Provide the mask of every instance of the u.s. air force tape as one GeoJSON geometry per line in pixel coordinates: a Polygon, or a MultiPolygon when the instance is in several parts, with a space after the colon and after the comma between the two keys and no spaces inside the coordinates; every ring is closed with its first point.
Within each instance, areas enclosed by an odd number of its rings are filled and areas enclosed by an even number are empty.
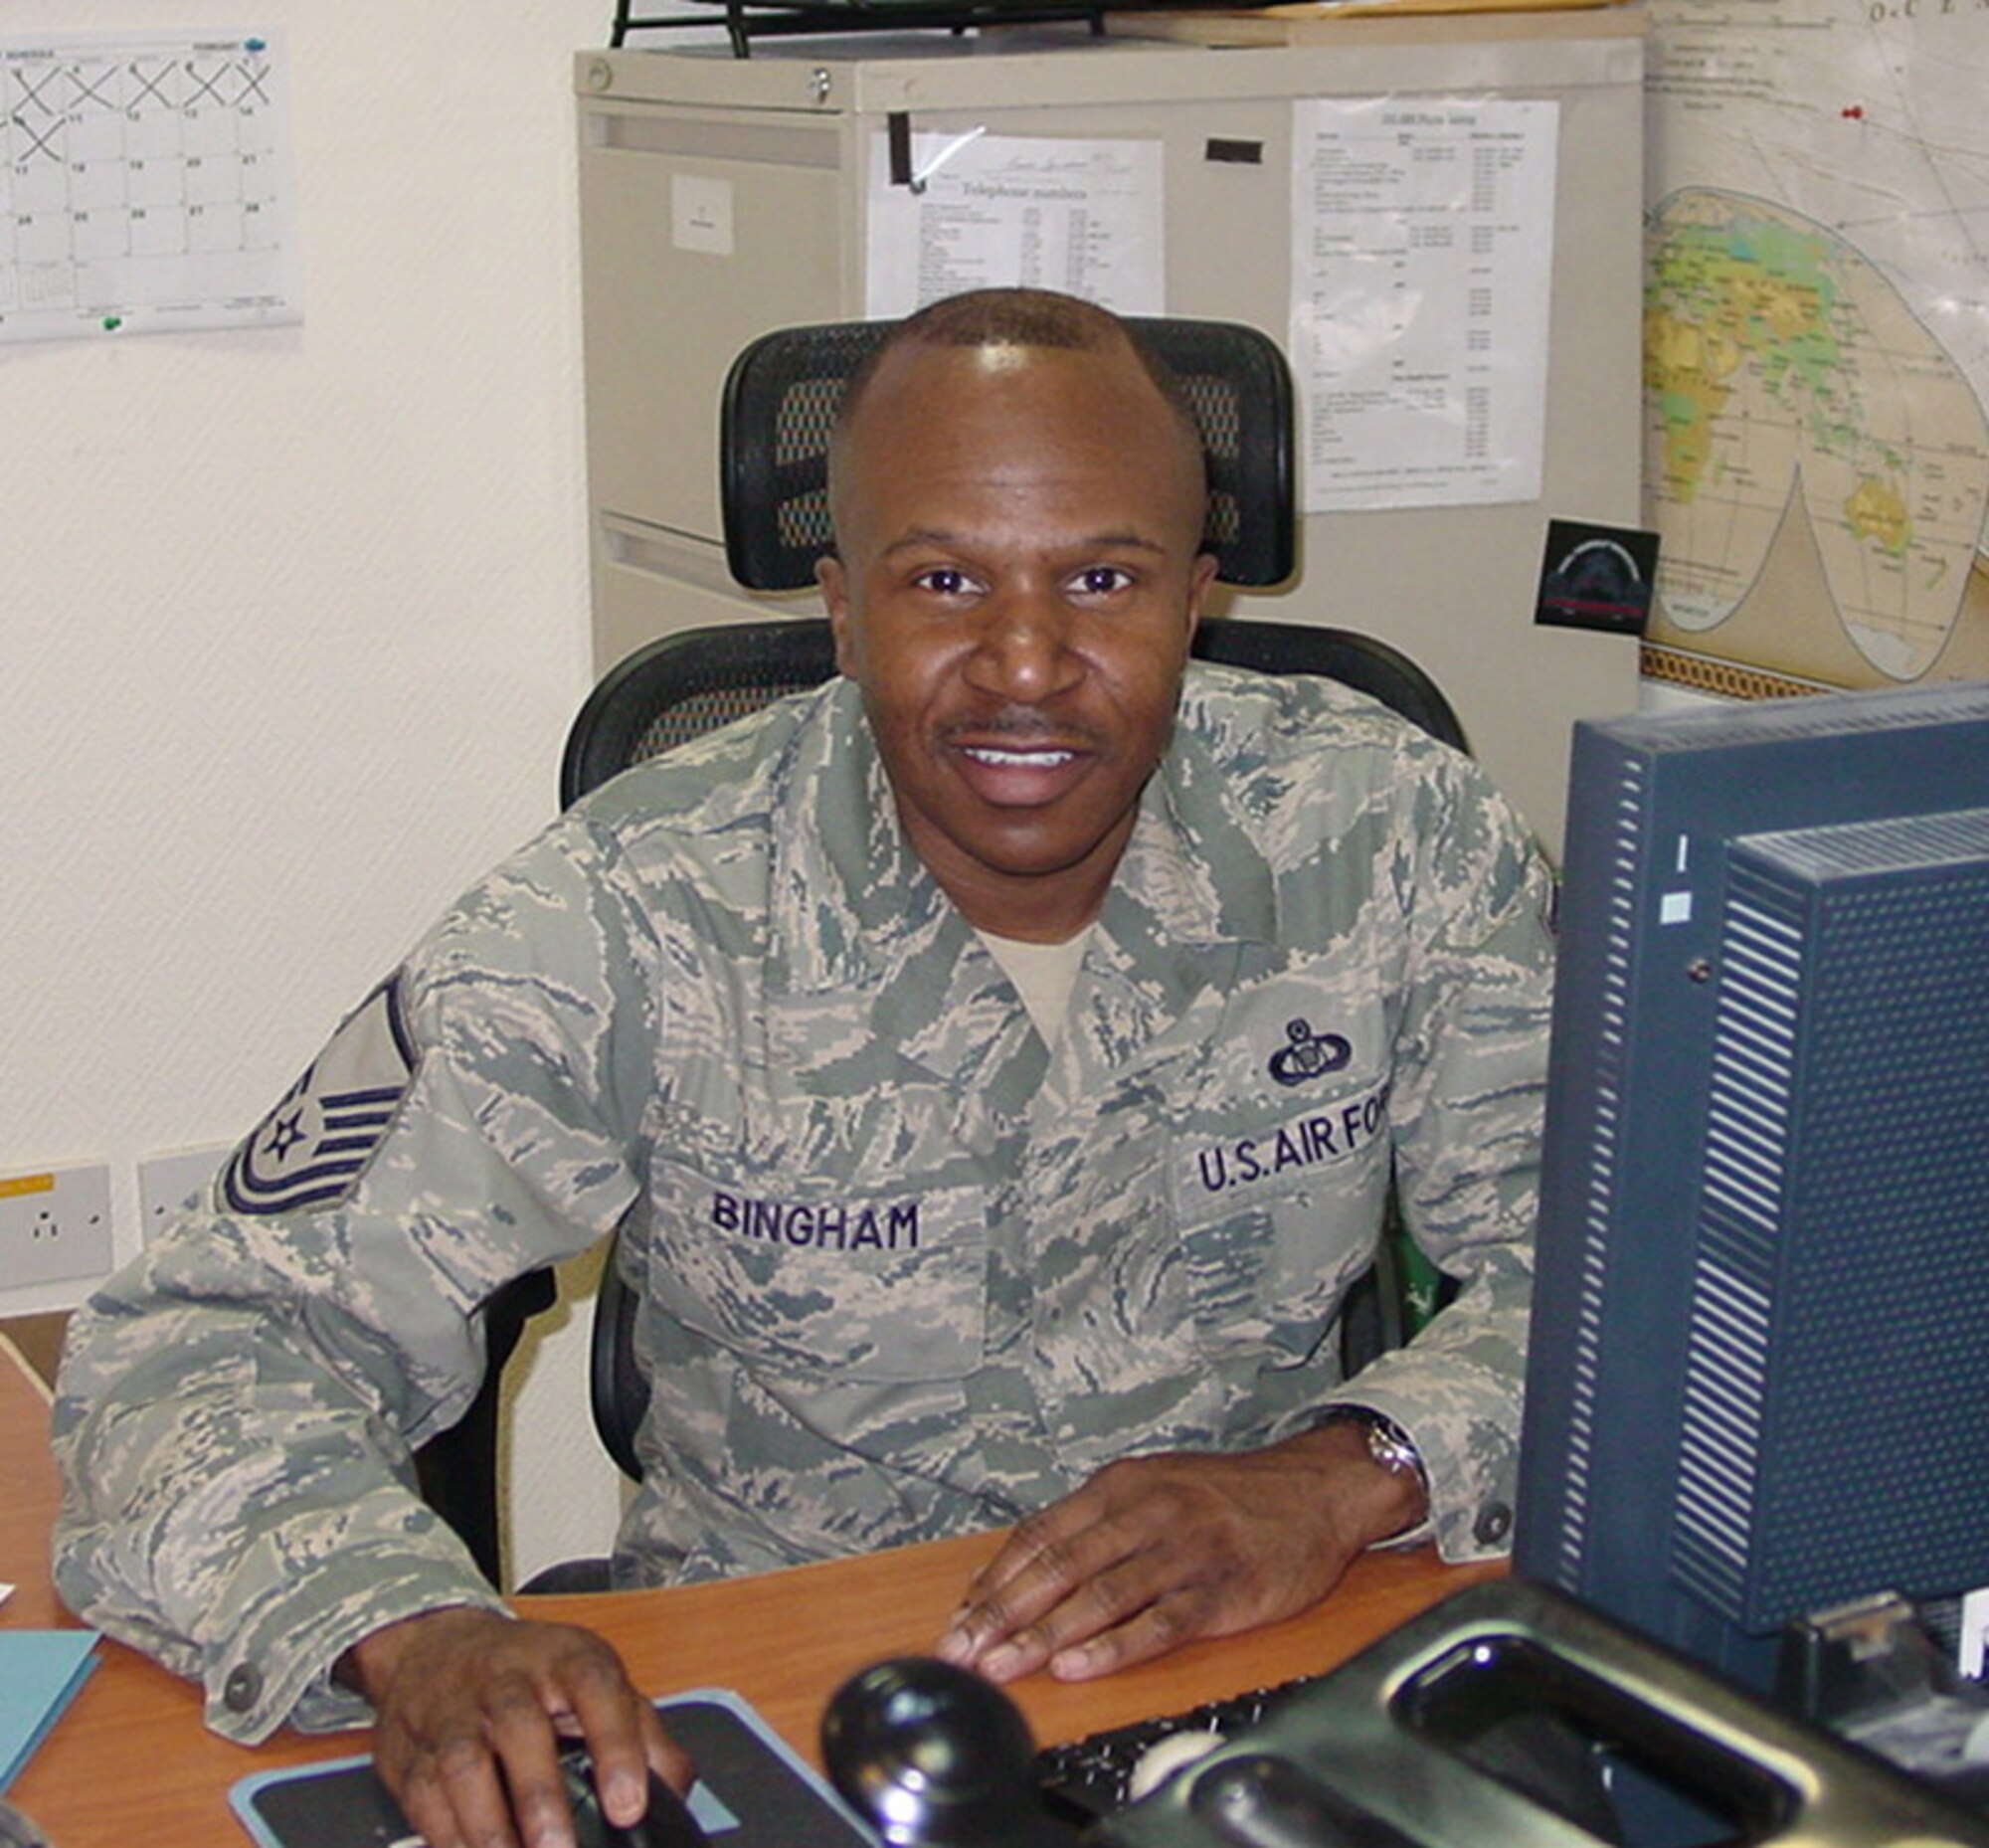
{"type": "Polygon", "coordinates": [[[271,1214],[334,1203],[348,1195],[385,1136],[413,1078],[415,1060],[401,1016],[398,977],[383,984],[346,1019],[318,1057],[230,1159],[223,1176],[223,1196],[230,1210],[253,1214],[271,1214]]]}

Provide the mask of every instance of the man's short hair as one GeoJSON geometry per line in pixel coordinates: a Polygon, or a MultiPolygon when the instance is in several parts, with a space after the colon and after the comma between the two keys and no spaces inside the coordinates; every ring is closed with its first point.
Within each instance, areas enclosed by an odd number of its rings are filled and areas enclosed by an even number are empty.
{"type": "Polygon", "coordinates": [[[1097,304],[1053,291],[1019,287],[979,289],[940,299],[900,321],[852,370],[841,400],[831,440],[831,460],[839,450],[873,378],[889,355],[911,347],[985,348],[1003,345],[1106,353],[1128,345],[1191,441],[1197,459],[1203,454],[1203,439],[1189,398],[1175,375],[1135,326],[1097,304]]]}

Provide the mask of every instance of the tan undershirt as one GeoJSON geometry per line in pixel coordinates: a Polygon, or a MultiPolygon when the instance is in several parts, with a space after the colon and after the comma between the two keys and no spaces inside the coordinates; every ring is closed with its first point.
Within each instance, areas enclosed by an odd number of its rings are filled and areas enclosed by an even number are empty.
{"type": "Polygon", "coordinates": [[[1053,1049],[1062,1034],[1070,998],[1092,928],[1089,924],[1072,938],[1060,943],[1039,944],[997,937],[984,930],[978,933],[1019,994],[1042,1039],[1053,1049]]]}

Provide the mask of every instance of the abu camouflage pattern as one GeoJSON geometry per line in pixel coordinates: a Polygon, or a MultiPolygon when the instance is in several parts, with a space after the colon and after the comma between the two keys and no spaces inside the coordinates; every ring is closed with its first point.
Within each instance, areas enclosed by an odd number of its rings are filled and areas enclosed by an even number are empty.
{"type": "Polygon", "coordinates": [[[617,1579],[651,1583],[746,1571],[1009,1522],[1133,1451],[1262,1446],[1355,1401],[1399,1423],[1425,1459],[1438,1546],[1453,1560],[1497,1550],[1510,1524],[1547,1016],[1546,879],[1517,821],[1470,764],[1345,688],[1198,666],[1077,977],[1062,1037],[1048,1047],[994,959],[906,846],[852,684],[836,680],[610,783],[461,899],[245,1145],[203,1210],[184,1216],[78,1316],[58,1395],[56,1436],[70,1491],[57,1542],[58,1584],[74,1610],[206,1682],[211,1724],[237,1738],[360,1717],[326,1666],[367,1630],[437,1602],[495,1602],[461,1551],[413,1495],[409,1450],[461,1413],[482,1371],[474,1307],[504,1279],[583,1249],[618,1225],[653,1391],[639,1446],[648,1472],[619,1538],[617,1579]],[[1370,1260],[1392,1171],[1407,1225],[1464,1292],[1422,1337],[1342,1388],[1337,1325],[1343,1291],[1370,1260]]]}

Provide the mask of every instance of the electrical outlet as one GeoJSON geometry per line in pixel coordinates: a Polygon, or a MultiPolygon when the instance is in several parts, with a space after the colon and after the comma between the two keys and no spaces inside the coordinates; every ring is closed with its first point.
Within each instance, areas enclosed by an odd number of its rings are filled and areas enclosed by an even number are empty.
{"type": "Polygon", "coordinates": [[[162,1230],[165,1221],[212,1179],[230,1152],[226,1144],[148,1156],[138,1164],[138,1179],[143,1238],[148,1242],[162,1230]]]}
{"type": "Polygon", "coordinates": [[[0,1180],[0,1288],[99,1277],[109,1273],[113,1259],[107,1164],[93,1164],[0,1180]]]}

